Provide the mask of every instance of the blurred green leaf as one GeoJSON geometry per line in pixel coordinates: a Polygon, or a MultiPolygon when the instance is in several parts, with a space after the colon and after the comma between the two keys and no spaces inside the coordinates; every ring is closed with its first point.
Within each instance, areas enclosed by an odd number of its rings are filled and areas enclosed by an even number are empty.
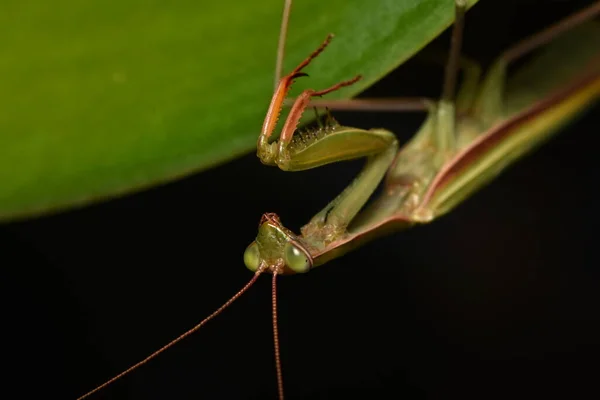
{"type": "MultiPolygon", "coordinates": [[[[0,5],[0,188],[0,220],[25,217],[81,205],[171,180],[234,158],[253,149],[273,90],[273,72],[283,0],[176,1],[56,0],[3,0],[0,5]]],[[[333,43],[308,71],[312,77],[301,83],[318,89],[361,72],[366,79],[336,96],[347,97],[365,89],[415,53],[452,23],[453,0],[298,0],[293,4],[285,66],[287,71],[312,51],[331,31],[337,35],[333,43]]]]}

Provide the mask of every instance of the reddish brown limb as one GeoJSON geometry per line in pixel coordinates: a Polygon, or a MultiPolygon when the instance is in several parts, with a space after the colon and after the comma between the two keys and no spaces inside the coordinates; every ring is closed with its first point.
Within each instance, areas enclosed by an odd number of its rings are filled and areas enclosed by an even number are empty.
{"type": "Polygon", "coordinates": [[[357,111],[380,112],[421,111],[429,111],[436,102],[427,98],[359,98],[357,99],[336,99],[330,100],[312,99],[308,105],[320,108],[328,108],[339,111],[357,111]]]}
{"type": "Polygon", "coordinates": [[[501,57],[508,63],[517,59],[530,52],[536,48],[547,43],[564,32],[569,30],[587,20],[592,18],[600,13],[600,2],[596,2],[587,8],[579,11],[567,18],[520,42],[506,51],[501,57]]]}
{"type": "Polygon", "coordinates": [[[274,269],[272,280],[272,320],[273,324],[274,344],[274,348],[276,369],[278,392],[279,400],[284,400],[283,376],[280,355],[279,337],[278,330],[277,307],[277,291],[276,287],[277,277],[278,272],[274,269]]]}
{"type": "Polygon", "coordinates": [[[314,51],[294,69],[289,75],[292,75],[296,73],[301,71],[304,68],[309,65],[311,61],[317,57],[330,43],[334,35],[330,33],[319,47],[314,51]]]}
{"type": "Polygon", "coordinates": [[[77,398],[77,400],[82,400],[103,389],[134,370],[145,364],[169,348],[195,332],[198,330],[209,321],[218,315],[229,306],[250,288],[255,283],[259,275],[267,268],[263,266],[264,267],[259,268],[247,284],[215,311],[195,326],[186,332],[154,352],[139,362],[133,365],[96,388],[89,392],[77,398]]]}
{"type": "Polygon", "coordinates": [[[271,135],[276,125],[278,119],[286,96],[295,78],[307,75],[300,72],[304,68],[325,49],[333,37],[333,35],[329,34],[323,43],[304,60],[289,74],[283,77],[279,82],[273,96],[264,121],[260,136],[259,135],[258,147],[264,146],[268,143],[268,139],[271,135]]]}
{"type": "Polygon", "coordinates": [[[313,98],[315,96],[321,96],[332,92],[340,89],[343,87],[349,86],[355,83],[361,79],[362,79],[362,75],[358,75],[353,78],[349,80],[338,83],[326,89],[320,91],[316,91],[312,94],[313,98]]]}
{"type": "Polygon", "coordinates": [[[455,6],[455,20],[452,31],[450,50],[449,58],[448,59],[445,70],[441,101],[453,101],[455,96],[456,87],[462,41],[464,26],[464,16],[466,9],[466,2],[462,1],[456,1],[455,6]]]}

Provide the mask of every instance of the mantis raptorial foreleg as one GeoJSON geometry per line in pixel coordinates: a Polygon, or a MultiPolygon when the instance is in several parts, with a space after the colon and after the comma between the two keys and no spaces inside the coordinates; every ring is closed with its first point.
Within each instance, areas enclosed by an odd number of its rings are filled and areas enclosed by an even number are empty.
{"type": "Polygon", "coordinates": [[[352,183],[309,222],[309,231],[319,231],[319,238],[322,243],[333,240],[345,231],[346,227],[363,206],[384,176],[395,156],[398,148],[398,143],[393,133],[380,129],[366,130],[327,125],[306,134],[294,134],[300,119],[312,97],[320,96],[356,82],[360,77],[337,84],[325,90],[317,91],[311,89],[303,91],[294,102],[278,140],[270,143],[268,140],[272,133],[286,94],[294,79],[305,75],[301,72],[329,43],[331,35],[321,46],[289,74],[281,79],[269,108],[257,146],[257,153],[262,162],[268,165],[276,165],[285,171],[297,171],[320,166],[339,161],[367,157],[368,160],[363,170],[352,183]]]}

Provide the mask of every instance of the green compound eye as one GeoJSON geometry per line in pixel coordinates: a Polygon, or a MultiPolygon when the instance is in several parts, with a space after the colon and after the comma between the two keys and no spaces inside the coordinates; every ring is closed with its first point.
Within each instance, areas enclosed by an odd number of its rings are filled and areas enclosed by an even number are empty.
{"type": "Polygon", "coordinates": [[[306,272],[310,269],[311,265],[311,260],[310,262],[309,257],[305,252],[305,251],[299,248],[291,242],[285,243],[284,252],[284,260],[286,265],[292,270],[297,273],[301,273],[306,272]]]}
{"type": "Polygon", "coordinates": [[[260,262],[260,256],[257,244],[254,242],[249,245],[245,251],[243,256],[246,267],[250,270],[254,272],[258,270],[260,262]]]}

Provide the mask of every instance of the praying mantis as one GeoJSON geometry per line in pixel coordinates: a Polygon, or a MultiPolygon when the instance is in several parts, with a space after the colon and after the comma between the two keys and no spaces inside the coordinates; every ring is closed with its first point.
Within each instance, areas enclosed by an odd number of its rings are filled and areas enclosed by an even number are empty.
{"type": "MultiPolygon", "coordinates": [[[[442,101],[438,103],[424,103],[424,108],[430,108],[430,117],[425,123],[424,127],[411,142],[400,147],[400,155],[408,155],[405,166],[400,164],[401,158],[395,158],[397,147],[394,137],[383,131],[366,131],[335,127],[323,128],[331,131],[323,137],[317,137],[314,143],[323,143],[336,135],[372,135],[378,141],[382,135],[384,143],[377,151],[365,148],[364,144],[357,146],[360,156],[370,156],[377,160],[379,155],[387,156],[381,166],[374,161],[367,169],[376,175],[363,180],[368,187],[356,192],[361,194],[360,198],[353,197],[354,190],[332,208],[328,206],[309,223],[308,228],[304,228],[305,235],[300,238],[281,226],[280,220],[270,213],[261,219],[261,230],[256,245],[251,245],[245,256],[246,265],[252,270],[262,272],[269,270],[275,274],[306,272],[315,267],[342,255],[348,250],[374,236],[363,237],[362,233],[378,235],[389,233],[382,225],[393,222],[395,229],[430,222],[453,208],[479,187],[473,186],[462,192],[463,187],[458,173],[453,176],[455,180],[448,180],[449,173],[439,174],[446,166],[452,164],[460,150],[468,147],[477,137],[481,138],[481,129],[473,129],[473,136],[458,137],[453,133],[452,108],[453,100],[452,89],[445,89],[442,101]],[[380,182],[390,165],[397,167],[402,179],[396,180],[391,175],[387,181],[389,192],[384,191],[380,201],[372,203],[357,215],[366,199],[380,182]],[[436,143],[434,148],[426,158],[421,170],[425,171],[425,177],[417,176],[424,183],[403,179],[420,162],[419,155],[423,153],[425,138],[436,143]],[[270,245],[264,240],[274,238],[280,240],[276,247],[285,253],[266,256],[270,245]],[[389,216],[394,216],[399,208],[405,206],[414,212],[408,219],[408,213],[392,222],[389,216]],[[435,121],[446,128],[430,129],[435,121]],[[322,228],[331,220],[335,221],[326,229],[322,228]],[[280,258],[288,261],[281,264],[280,258]],[[448,191],[437,191],[441,187],[448,191]],[[351,236],[358,231],[358,236],[351,236]],[[457,143],[451,142],[457,138],[457,143]],[[417,193],[412,191],[416,187],[417,193]]],[[[597,99],[600,89],[598,55],[596,50],[588,64],[575,62],[580,71],[577,82],[567,84],[568,90],[560,98],[578,101],[562,115],[569,115],[569,110],[579,111],[597,99]]],[[[282,138],[275,142],[269,142],[266,133],[259,143],[259,155],[263,161],[288,168],[294,156],[279,162],[279,156],[286,151],[276,153],[272,148],[281,148],[282,138]]],[[[484,126],[494,126],[498,123],[494,112],[483,111],[484,126]]],[[[483,95],[481,99],[482,109],[498,107],[498,100],[483,95]]],[[[464,89],[458,96],[459,100],[456,104],[468,103],[474,96],[464,89]]],[[[581,14],[588,18],[600,8],[596,2],[581,14]]],[[[332,108],[349,106],[350,102],[343,104],[323,101],[332,108]]],[[[326,146],[323,153],[327,156],[340,144],[326,146]]],[[[530,116],[516,118],[517,113],[510,116],[519,122],[526,122],[530,116]]],[[[472,170],[481,174],[487,164],[482,161],[479,169],[472,170]]],[[[548,105],[539,107],[536,112],[542,113],[548,110],[548,105]]],[[[456,75],[456,71],[449,68],[448,76],[456,75]]],[[[522,142],[514,144],[526,144],[527,137],[521,137],[522,142]]],[[[498,154],[499,161],[505,159],[506,154],[498,154]]],[[[516,58],[520,53],[514,50],[511,57],[516,58]]],[[[586,38],[593,42],[593,36],[586,34],[586,38]]],[[[338,155],[333,161],[345,159],[338,155]]],[[[445,87],[452,87],[454,83],[446,83],[445,87]]],[[[486,182],[485,178],[477,183],[482,185],[486,182]]],[[[551,121],[551,126],[558,125],[557,121],[551,121]]],[[[349,139],[350,145],[354,144],[355,140],[349,139]]],[[[497,79],[502,75],[491,74],[497,79]]],[[[547,125],[540,133],[546,133],[547,125]]],[[[463,156],[468,156],[470,152],[463,152],[463,156]]],[[[516,154],[512,161],[522,154],[516,154]]],[[[523,151],[530,149],[524,145],[523,151]]],[[[486,178],[494,178],[493,173],[486,178]]],[[[458,109],[470,107],[463,105],[458,109]]],[[[464,79],[468,82],[468,73],[464,79]]],[[[575,27],[571,32],[577,32],[575,27]]]]}

